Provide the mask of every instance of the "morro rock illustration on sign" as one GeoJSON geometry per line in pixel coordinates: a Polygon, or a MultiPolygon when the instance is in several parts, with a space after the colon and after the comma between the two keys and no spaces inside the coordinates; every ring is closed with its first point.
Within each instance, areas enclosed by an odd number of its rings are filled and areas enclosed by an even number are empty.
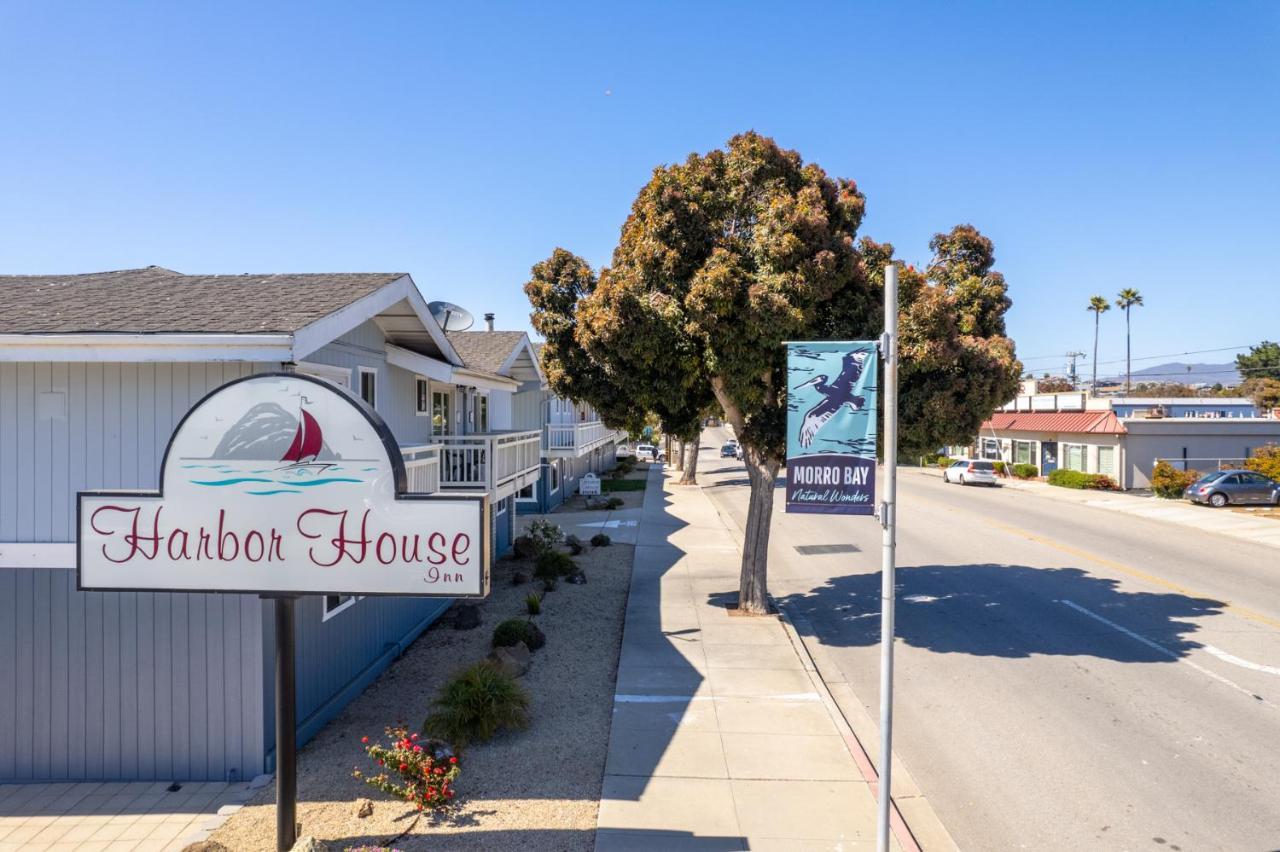
{"type": "MultiPolygon", "coordinates": [[[[325,416],[313,414],[307,409],[318,405],[311,398],[294,390],[284,404],[273,401],[256,402],[219,436],[216,429],[199,436],[202,441],[218,441],[209,456],[191,455],[181,457],[181,468],[189,477],[186,482],[197,487],[225,489],[255,497],[305,493],[322,486],[341,487],[370,481],[386,465],[376,459],[355,459],[334,450],[327,439],[322,422],[325,416]]],[[[358,442],[365,439],[353,434],[348,440],[358,442]]],[[[370,440],[367,447],[372,451],[374,442],[370,440]]]]}
{"type": "Polygon", "coordinates": [[[229,459],[277,460],[293,463],[304,463],[316,461],[332,461],[340,458],[323,442],[323,433],[318,422],[304,409],[299,408],[299,417],[295,417],[275,402],[264,402],[254,406],[224,434],[213,454],[214,459],[229,459]]]}

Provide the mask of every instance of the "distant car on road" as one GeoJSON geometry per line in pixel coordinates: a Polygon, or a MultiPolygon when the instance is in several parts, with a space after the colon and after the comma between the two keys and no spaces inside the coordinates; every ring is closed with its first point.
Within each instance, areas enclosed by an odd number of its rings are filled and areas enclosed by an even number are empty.
{"type": "Polygon", "coordinates": [[[945,469],[943,474],[945,482],[964,485],[973,483],[994,486],[998,483],[994,465],[991,461],[979,460],[960,460],[945,469]]]}
{"type": "Polygon", "coordinates": [[[615,454],[616,458],[627,458],[635,456],[635,451],[630,447],[626,445],[621,445],[617,447],[615,454]]]}
{"type": "Polygon", "coordinates": [[[739,450],[738,445],[734,442],[727,442],[721,447],[720,454],[720,458],[737,458],[739,450]]]}
{"type": "Polygon", "coordinates": [[[1229,504],[1280,505],[1280,484],[1262,474],[1246,470],[1225,470],[1212,472],[1202,477],[1184,490],[1183,496],[1195,503],[1207,504],[1219,509],[1229,504]]]}

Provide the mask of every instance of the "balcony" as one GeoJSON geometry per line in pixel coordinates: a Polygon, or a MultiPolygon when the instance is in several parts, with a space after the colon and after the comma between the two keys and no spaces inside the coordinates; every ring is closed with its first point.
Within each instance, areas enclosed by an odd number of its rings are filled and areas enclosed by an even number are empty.
{"type": "Polygon", "coordinates": [[[606,426],[600,421],[560,424],[548,424],[545,428],[545,449],[548,456],[554,458],[572,458],[579,457],[599,447],[616,441],[621,433],[606,426]]]}
{"type": "Polygon", "coordinates": [[[461,435],[435,436],[435,444],[402,448],[409,474],[409,491],[422,491],[431,486],[436,490],[460,490],[487,491],[493,500],[503,499],[538,479],[541,453],[541,436],[538,430],[461,435]]]}

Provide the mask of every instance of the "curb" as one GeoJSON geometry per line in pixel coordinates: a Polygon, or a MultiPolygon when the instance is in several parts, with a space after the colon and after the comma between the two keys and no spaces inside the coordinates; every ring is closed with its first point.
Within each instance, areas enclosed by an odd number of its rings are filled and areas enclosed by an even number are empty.
{"type": "MultiPolygon", "coordinates": [[[[830,662],[820,666],[797,626],[813,637],[817,634],[804,616],[794,614],[769,594],[769,600],[778,614],[792,646],[829,715],[839,731],[864,780],[868,785],[874,797],[879,798],[879,775],[865,747],[852,726],[843,708],[830,689],[828,680],[822,669],[832,670],[830,662]]],[[[907,852],[959,849],[923,794],[906,797],[913,804],[911,826],[907,822],[899,805],[905,798],[900,795],[891,798],[891,829],[901,848],[907,852]],[[920,837],[929,838],[926,843],[921,844],[920,837]]],[[[894,780],[896,785],[919,791],[917,785],[895,754],[894,780]]],[[[733,517],[726,514],[708,497],[722,523],[730,530],[736,531],[739,553],[744,532],[733,517]]]]}

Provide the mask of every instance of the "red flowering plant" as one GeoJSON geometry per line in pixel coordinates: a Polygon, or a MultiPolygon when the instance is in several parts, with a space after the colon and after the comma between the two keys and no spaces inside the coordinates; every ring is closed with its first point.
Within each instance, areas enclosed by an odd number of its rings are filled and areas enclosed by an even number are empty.
{"type": "Polygon", "coordinates": [[[366,736],[361,739],[365,753],[380,767],[376,774],[365,774],[357,766],[352,775],[368,785],[411,804],[419,810],[443,811],[448,810],[455,795],[453,785],[460,773],[458,759],[449,746],[438,740],[427,740],[401,726],[387,728],[385,732],[390,741],[389,745],[373,742],[366,736]]]}

